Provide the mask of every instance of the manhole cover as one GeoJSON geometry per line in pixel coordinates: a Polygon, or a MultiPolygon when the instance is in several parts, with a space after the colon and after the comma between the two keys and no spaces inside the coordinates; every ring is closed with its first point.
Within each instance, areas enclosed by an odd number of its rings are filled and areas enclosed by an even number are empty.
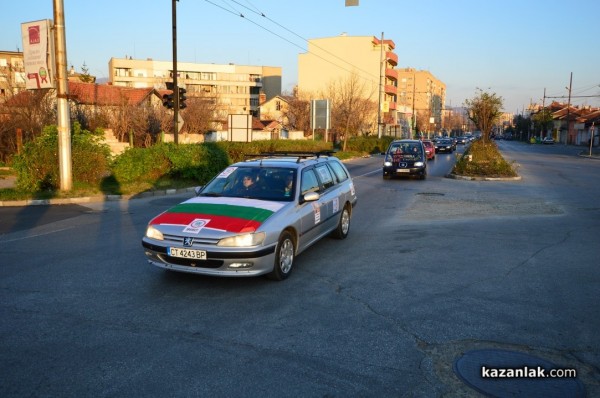
{"type": "Polygon", "coordinates": [[[469,351],[455,361],[453,367],[454,371],[460,378],[464,382],[475,390],[492,397],[559,397],[563,398],[570,397],[585,397],[585,386],[576,378],[560,377],[550,377],[550,370],[557,370],[559,374],[569,373],[569,369],[561,368],[546,360],[523,353],[511,351],[494,349],[485,349],[469,351]],[[545,378],[539,376],[543,373],[545,378]]]}

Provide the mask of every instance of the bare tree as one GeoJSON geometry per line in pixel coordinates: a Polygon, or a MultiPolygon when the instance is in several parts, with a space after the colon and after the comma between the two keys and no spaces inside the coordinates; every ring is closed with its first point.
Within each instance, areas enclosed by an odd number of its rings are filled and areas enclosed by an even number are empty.
{"type": "Polygon", "coordinates": [[[332,82],[327,91],[325,96],[331,100],[331,112],[332,126],[343,135],[343,150],[346,150],[347,142],[349,138],[365,132],[372,131],[373,122],[376,118],[377,106],[376,102],[371,99],[374,93],[367,90],[365,83],[360,80],[357,74],[353,73],[347,78],[332,82]]]}
{"type": "Polygon", "coordinates": [[[16,95],[11,96],[8,100],[0,105],[0,116],[1,120],[0,127],[0,155],[5,162],[12,154],[17,152],[17,144],[16,133],[17,129],[21,129],[23,142],[30,140],[40,135],[45,125],[55,124],[56,118],[54,90],[50,89],[42,89],[40,90],[33,90],[23,91],[16,95]]]}
{"type": "Polygon", "coordinates": [[[187,133],[198,134],[203,134],[214,129],[214,124],[217,107],[217,100],[214,95],[210,95],[202,93],[198,96],[191,97],[186,100],[187,108],[181,112],[182,117],[184,120],[184,128],[187,133]]]}
{"type": "Polygon", "coordinates": [[[305,96],[295,91],[294,95],[288,96],[288,101],[287,106],[282,111],[282,119],[287,121],[288,125],[283,126],[289,129],[294,130],[304,131],[305,135],[310,131],[310,101],[308,96],[305,96]]]}

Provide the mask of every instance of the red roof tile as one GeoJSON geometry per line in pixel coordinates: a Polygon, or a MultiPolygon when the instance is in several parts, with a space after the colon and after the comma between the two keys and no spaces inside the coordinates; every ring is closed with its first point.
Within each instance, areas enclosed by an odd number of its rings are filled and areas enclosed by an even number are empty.
{"type": "Polygon", "coordinates": [[[129,105],[139,105],[151,95],[154,90],[153,88],[132,88],[109,85],[104,85],[89,83],[74,82],[70,81],[68,84],[70,98],[81,104],[92,105],[110,105],[114,106],[121,105],[125,103],[129,105]]]}

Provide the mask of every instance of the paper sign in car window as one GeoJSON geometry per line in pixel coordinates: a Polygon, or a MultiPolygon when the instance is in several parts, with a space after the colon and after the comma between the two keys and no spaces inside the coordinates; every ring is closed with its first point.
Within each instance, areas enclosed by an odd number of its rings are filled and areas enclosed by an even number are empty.
{"type": "Polygon", "coordinates": [[[220,173],[217,177],[218,178],[226,178],[231,174],[238,168],[236,167],[228,167],[220,173]]]}

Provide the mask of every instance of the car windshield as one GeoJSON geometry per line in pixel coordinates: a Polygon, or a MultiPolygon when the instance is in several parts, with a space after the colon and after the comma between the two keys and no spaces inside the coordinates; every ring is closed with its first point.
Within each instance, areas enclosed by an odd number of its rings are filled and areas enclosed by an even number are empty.
{"type": "Polygon", "coordinates": [[[394,161],[405,160],[411,160],[418,159],[422,157],[422,153],[421,148],[418,144],[412,143],[401,143],[397,144],[392,144],[388,153],[394,161]]]}
{"type": "Polygon", "coordinates": [[[293,200],[296,190],[296,170],[288,168],[248,166],[244,167],[230,166],[221,172],[202,189],[199,195],[204,196],[238,197],[278,201],[289,201],[293,200]]]}

